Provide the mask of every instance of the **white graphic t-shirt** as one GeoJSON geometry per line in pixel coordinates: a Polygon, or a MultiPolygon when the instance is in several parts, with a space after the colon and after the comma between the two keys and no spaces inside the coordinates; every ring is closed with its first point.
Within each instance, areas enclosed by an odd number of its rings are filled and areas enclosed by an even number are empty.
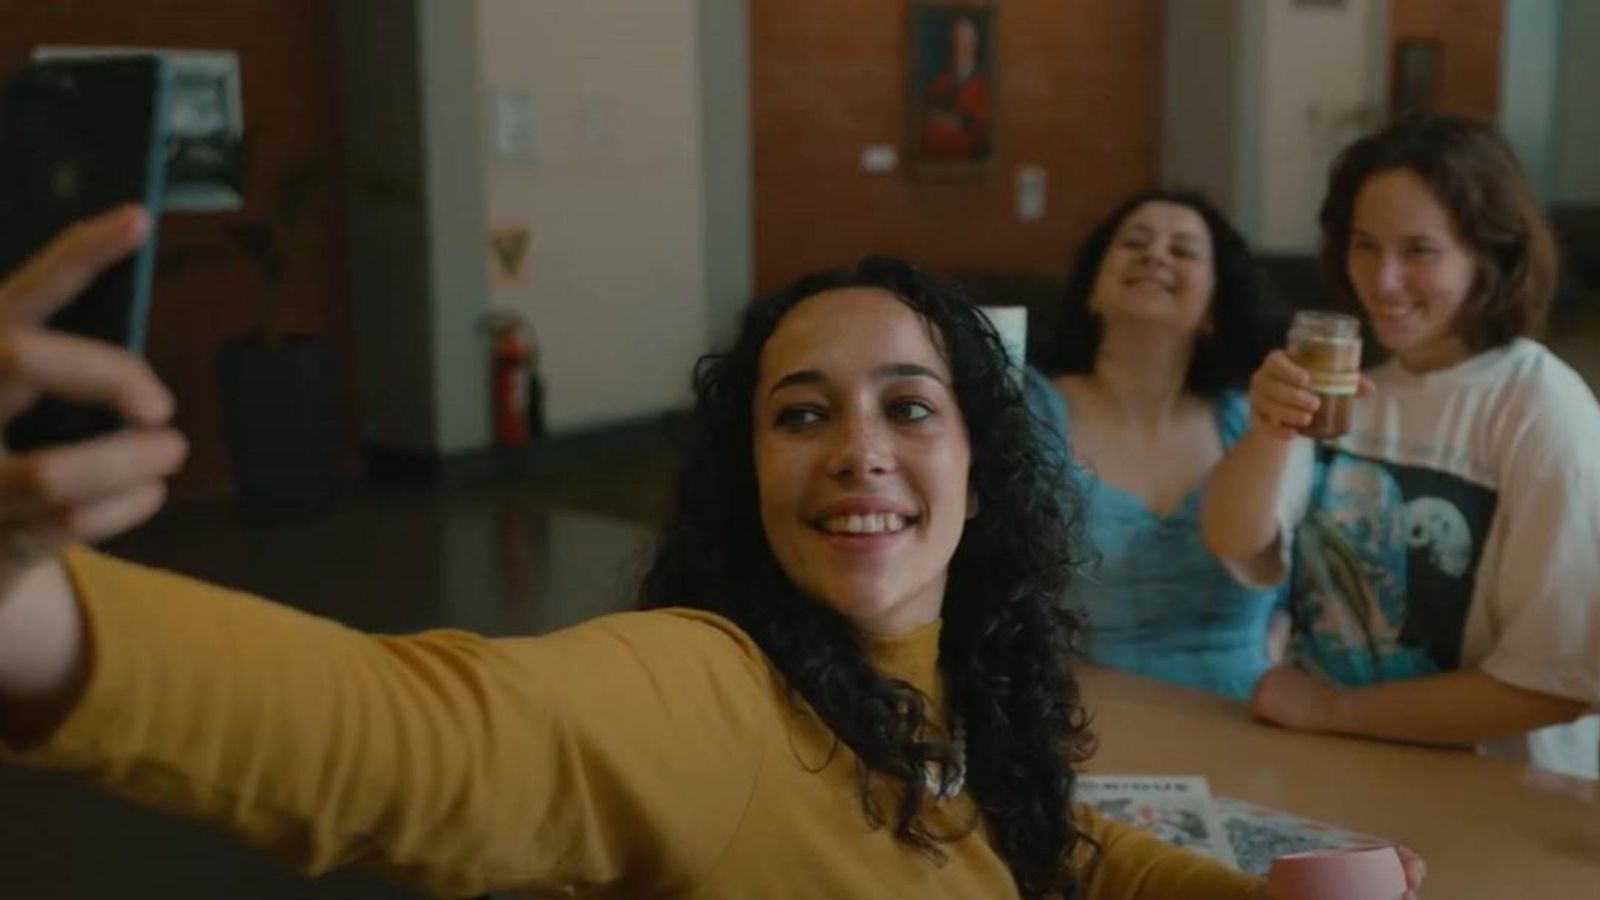
{"type": "MultiPolygon", "coordinates": [[[[1413,375],[1392,361],[1370,373],[1378,390],[1356,402],[1349,434],[1332,443],[1299,442],[1278,510],[1292,572],[1290,606],[1296,629],[1290,652],[1300,661],[1348,687],[1474,667],[1515,686],[1600,704],[1600,405],[1578,375],[1534,340],[1521,339],[1442,371],[1413,375]]],[[[1600,775],[1600,717],[1590,714],[1572,725],[1555,726],[1483,750],[1590,778],[1600,775]]]]}

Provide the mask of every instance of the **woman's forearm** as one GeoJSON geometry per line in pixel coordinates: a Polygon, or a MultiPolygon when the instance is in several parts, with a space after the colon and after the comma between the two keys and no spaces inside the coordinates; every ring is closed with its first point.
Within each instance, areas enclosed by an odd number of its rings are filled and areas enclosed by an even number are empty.
{"type": "Polygon", "coordinates": [[[1415,743],[1462,746],[1509,738],[1543,727],[1565,723],[1580,717],[1588,707],[1584,702],[1517,687],[1478,670],[1470,669],[1420,678],[1393,681],[1338,691],[1326,714],[1324,730],[1415,743]]]}
{"type": "Polygon", "coordinates": [[[1278,537],[1277,512],[1278,496],[1286,475],[1293,445],[1253,425],[1215,467],[1206,483],[1201,512],[1202,535],[1207,548],[1220,559],[1248,575],[1253,581],[1274,582],[1282,576],[1276,550],[1278,537]]]}

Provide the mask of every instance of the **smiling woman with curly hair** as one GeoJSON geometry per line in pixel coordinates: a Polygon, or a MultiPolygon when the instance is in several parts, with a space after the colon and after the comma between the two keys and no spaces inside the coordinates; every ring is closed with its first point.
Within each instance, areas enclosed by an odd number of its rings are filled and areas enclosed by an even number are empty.
{"type": "Polygon", "coordinates": [[[690,440],[673,507],[640,595],[647,610],[700,609],[732,624],[758,647],[773,672],[782,738],[765,751],[768,785],[755,785],[751,803],[772,811],[800,793],[831,801],[817,821],[747,819],[728,850],[746,876],[795,855],[810,884],[784,894],[758,878],[764,896],[1254,897],[1254,881],[1073,808],[1074,764],[1088,757],[1092,742],[1070,665],[1080,620],[1059,603],[1074,561],[1077,504],[1058,461],[1045,448],[994,330],[953,284],[891,257],[873,257],[853,266],[810,274],[750,308],[731,350],[700,360],[690,440]]]}
{"type": "MultiPolygon", "coordinates": [[[[932,851],[940,840],[921,818],[928,768],[945,746],[923,734],[935,722],[950,721],[965,735],[966,782],[991,826],[993,842],[1029,894],[1056,884],[1079,837],[1066,814],[1073,778],[1069,763],[1086,755],[1089,737],[1067,665],[1078,621],[1054,602],[1067,582],[1072,525],[1052,490],[1059,473],[1031,438],[1033,425],[991,332],[971,305],[940,280],[891,258],[872,258],[850,268],[813,274],[751,309],[730,352],[705,359],[697,374],[694,438],[662,544],[642,591],[647,604],[695,606],[728,618],[752,637],[796,691],[869,770],[889,776],[901,789],[892,811],[879,810],[870,790],[861,794],[869,821],[886,820],[900,839],[932,851]],[[959,497],[959,542],[933,566],[947,571],[937,652],[949,710],[931,708],[919,688],[878,671],[856,632],[863,620],[791,574],[775,541],[790,531],[762,523],[762,433],[786,434],[793,426],[757,418],[770,398],[822,410],[800,429],[834,427],[841,442],[851,440],[849,387],[830,376],[765,394],[768,385],[784,377],[764,355],[791,314],[826,316],[815,328],[868,344],[885,340],[880,322],[853,319],[870,309],[905,323],[929,360],[942,360],[949,375],[881,381],[884,405],[928,392],[945,398],[949,417],[965,422],[943,436],[970,443],[970,468],[954,474],[968,485],[959,497]],[[872,331],[851,336],[852,324],[872,331]]],[[[850,461],[823,460],[811,506],[825,506],[830,495],[897,499],[892,477],[850,471],[850,461]]],[[[821,544],[839,539],[803,526],[796,538],[821,544]]]]}
{"type": "MultiPolygon", "coordinates": [[[[18,352],[0,384],[7,397],[41,389],[116,404],[134,427],[116,440],[42,452],[50,496],[82,498],[83,513],[65,517],[5,492],[12,551],[0,561],[0,756],[85,773],[116,793],[213,821],[311,871],[366,863],[445,897],[511,890],[626,898],[1252,898],[1257,880],[1072,807],[1073,770],[1089,743],[1068,659],[1077,622],[1052,603],[1067,577],[1071,527],[1019,395],[991,328],[946,284],[892,259],[810,277],[752,309],[732,352],[699,369],[696,429],[677,506],[642,592],[652,610],[608,616],[541,638],[494,639],[449,630],[402,637],[370,636],[282,607],[59,543],[118,531],[157,508],[160,480],[183,456],[164,429],[171,399],[146,368],[123,352],[16,331],[2,335],[18,352]],[[91,476],[62,453],[99,457],[91,476]]],[[[0,286],[6,321],[46,315],[66,290],[137,242],[139,222],[121,213],[71,232],[28,276],[0,286]]]]}

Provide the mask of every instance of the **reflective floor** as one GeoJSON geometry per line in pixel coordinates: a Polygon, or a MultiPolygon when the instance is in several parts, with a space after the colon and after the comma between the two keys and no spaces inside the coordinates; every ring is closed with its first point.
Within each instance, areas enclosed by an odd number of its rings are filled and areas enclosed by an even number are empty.
{"type": "MultiPolygon", "coordinates": [[[[670,467],[663,453],[564,478],[471,489],[392,488],[349,498],[327,517],[293,526],[242,526],[228,506],[180,509],[107,548],[120,555],[261,594],[371,631],[402,632],[447,625],[500,634],[545,631],[626,606],[647,558],[670,467]]],[[[139,897],[260,899],[273,898],[397,898],[418,896],[361,873],[338,873],[309,883],[205,827],[150,813],[91,791],[65,777],[0,768],[0,898],[57,898],[81,900],[139,897]]]]}
{"type": "MultiPolygon", "coordinates": [[[[544,631],[624,606],[648,556],[652,527],[664,506],[671,461],[665,453],[612,463],[574,476],[471,489],[389,488],[349,498],[328,516],[305,524],[264,528],[241,526],[226,505],[179,509],[112,546],[121,555],[255,592],[367,629],[396,633],[449,624],[499,634],[544,631]]],[[[91,792],[65,778],[0,768],[0,897],[89,900],[138,897],[262,899],[275,898],[403,898],[415,895],[360,873],[341,873],[306,882],[204,827],[152,814],[91,792]]],[[[1559,322],[1549,341],[1595,385],[1600,385],[1600,312],[1559,322]]]]}

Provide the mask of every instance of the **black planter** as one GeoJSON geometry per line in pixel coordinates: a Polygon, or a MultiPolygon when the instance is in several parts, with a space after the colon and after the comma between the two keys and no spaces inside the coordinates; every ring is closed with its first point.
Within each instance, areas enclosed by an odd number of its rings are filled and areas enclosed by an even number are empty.
{"type": "Polygon", "coordinates": [[[226,439],[230,449],[239,514],[247,521],[261,523],[291,521],[316,513],[329,507],[335,495],[334,444],[336,376],[332,353],[326,341],[317,334],[297,334],[270,341],[256,337],[236,337],[223,342],[218,357],[226,439]]]}

